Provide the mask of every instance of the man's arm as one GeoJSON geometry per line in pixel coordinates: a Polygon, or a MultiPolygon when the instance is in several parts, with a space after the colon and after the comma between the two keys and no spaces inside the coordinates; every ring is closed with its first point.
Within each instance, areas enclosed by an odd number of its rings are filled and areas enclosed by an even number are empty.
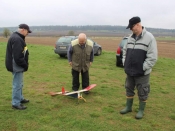
{"type": "Polygon", "coordinates": [[[157,48],[157,43],[155,39],[156,38],[153,38],[150,43],[148,47],[148,50],[146,56],[147,57],[144,62],[143,65],[143,69],[144,71],[153,67],[155,64],[157,60],[158,55],[157,48]]]}
{"type": "Polygon", "coordinates": [[[124,66],[126,55],[127,47],[127,43],[126,43],[123,48],[123,52],[122,59],[123,66],[124,66]]]}
{"type": "Polygon", "coordinates": [[[94,49],[92,47],[92,51],[90,55],[90,62],[93,62],[94,56],[94,49]]]}
{"type": "Polygon", "coordinates": [[[23,68],[28,68],[28,65],[24,58],[25,57],[24,54],[24,49],[21,42],[18,40],[16,38],[12,46],[12,49],[13,47],[12,53],[14,60],[17,65],[22,67],[23,68]]]}
{"type": "Polygon", "coordinates": [[[72,56],[73,50],[72,49],[72,45],[70,45],[67,52],[68,61],[71,66],[72,64],[72,56]]]}

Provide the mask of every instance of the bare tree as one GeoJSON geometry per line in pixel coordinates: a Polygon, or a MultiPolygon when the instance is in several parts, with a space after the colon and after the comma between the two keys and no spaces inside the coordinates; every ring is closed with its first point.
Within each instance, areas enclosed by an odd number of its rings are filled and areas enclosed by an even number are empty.
{"type": "Polygon", "coordinates": [[[73,32],[72,30],[68,32],[69,37],[70,36],[74,36],[74,30],[73,32]]]}
{"type": "Polygon", "coordinates": [[[4,28],[3,32],[3,36],[7,38],[9,35],[10,37],[10,30],[6,28],[4,28]]]}

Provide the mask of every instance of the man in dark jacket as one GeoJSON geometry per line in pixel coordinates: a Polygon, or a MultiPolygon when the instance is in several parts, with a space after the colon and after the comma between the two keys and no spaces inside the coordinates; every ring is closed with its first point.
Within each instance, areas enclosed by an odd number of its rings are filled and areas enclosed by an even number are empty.
{"type": "Polygon", "coordinates": [[[125,72],[127,75],[125,86],[126,90],[127,101],[126,102],[126,107],[122,110],[120,112],[121,114],[125,114],[132,111],[133,98],[135,94],[134,91],[135,87],[137,88],[139,100],[139,110],[135,117],[137,119],[141,119],[143,116],[144,109],[146,105],[146,101],[148,97],[148,95],[150,91],[150,86],[149,82],[150,74],[152,70],[152,68],[155,64],[157,60],[157,44],[155,39],[153,35],[145,29],[146,28],[141,25],[141,19],[138,17],[134,17],[129,20],[129,24],[127,28],[131,28],[130,29],[133,33],[129,36],[127,44],[124,46],[123,51],[123,61],[125,72]]]}
{"type": "Polygon", "coordinates": [[[17,32],[14,32],[9,39],[7,44],[6,53],[6,59],[5,64],[8,71],[12,72],[13,77],[12,88],[13,86],[12,93],[12,108],[14,109],[23,110],[27,108],[26,106],[22,105],[22,103],[27,103],[30,101],[26,99],[25,100],[22,93],[23,83],[23,72],[27,71],[29,66],[28,59],[29,52],[28,51],[27,46],[25,42],[25,37],[29,34],[27,33],[31,33],[31,31],[28,25],[24,24],[20,24],[17,32]]]}
{"type": "MultiPolygon", "coordinates": [[[[76,91],[78,90],[80,85],[79,80],[79,75],[81,72],[82,80],[82,87],[83,89],[89,86],[89,68],[91,64],[93,61],[94,56],[93,49],[93,43],[89,40],[87,40],[86,35],[84,33],[80,33],[78,37],[78,39],[72,41],[67,53],[68,59],[70,66],[72,66],[72,75],[73,79],[72,81],[73,87],[72,85],[72,90],[76,91]]],[[[88,92],[83,92],[87,94],[90,92],[86,91],[88,92]]]]}

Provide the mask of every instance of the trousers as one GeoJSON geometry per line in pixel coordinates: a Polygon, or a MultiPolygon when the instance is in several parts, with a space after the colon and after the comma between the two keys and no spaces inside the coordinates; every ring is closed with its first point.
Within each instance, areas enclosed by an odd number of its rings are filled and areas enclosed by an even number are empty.
{"type": "Polygon", "coordinates": [[[136,86],[137,90],[137,93],[140,101],[146,101],[148,99],[148,95],[150,91],[150,86],[149,82],[150,74],[143,76],[131,76],[127,75],[126,82],[125,81],[126,96],[128,97],[132,97],[136,94],[135,93],[134,91],[136,86]]]}
{"type": "Polygon", "coordinates": [[[22,94],[23,84],[23,72],[13,72],[12,75],[13,75],[12,88],[12,105],[17,106],[19,106],[22,99],[23,100],[24,99],[22,94]]]}
{"type": "Polygon", "coordinates": [[[79,76],[81,72],[82,80],[82,89],[87,88],[85,87],[89,86],[89,71],[83,72],[84,71],[79,72],[73,69],[72,70],[72,90],[75,91],[79,90],[80,83],[79,80],[79,76]]]}

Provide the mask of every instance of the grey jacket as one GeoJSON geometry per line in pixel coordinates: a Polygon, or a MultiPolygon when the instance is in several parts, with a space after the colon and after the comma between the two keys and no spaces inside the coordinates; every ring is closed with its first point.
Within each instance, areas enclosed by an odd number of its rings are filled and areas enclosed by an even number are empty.
{"type": "Polygon", "coordinates": [[[151,73],[152,69],[152,68],[155,64],[158,58],[157,45],[156,41],[153,35],[149,32],[143,27],[143,30],[140,36],[136,39],[135,40],[135,35],[133,34],[129,36],[127,44],[124,46],[123,51],[123,58],[122,60],[124,65],[125,73],[131,76],[142,76],[151,73]]]}

